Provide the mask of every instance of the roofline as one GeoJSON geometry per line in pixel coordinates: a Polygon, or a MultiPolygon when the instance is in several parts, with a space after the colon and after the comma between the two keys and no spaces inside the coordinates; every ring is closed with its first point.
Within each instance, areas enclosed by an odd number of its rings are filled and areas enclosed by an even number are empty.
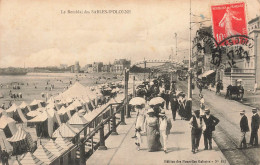
{"type": "Polygon", "coordinates": [[[247,23],[250,24],[258,20],[259,20],[259,16],[257,17],[252,19],[247,23]]]}

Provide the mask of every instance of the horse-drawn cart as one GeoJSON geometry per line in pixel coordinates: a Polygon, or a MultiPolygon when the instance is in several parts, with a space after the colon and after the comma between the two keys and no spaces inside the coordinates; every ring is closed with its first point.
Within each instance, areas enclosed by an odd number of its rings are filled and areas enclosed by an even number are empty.
{"type": "Polygon", "coordinates": [[[226,98],[232,99],[232,96],[235,95],[236,95],[237,100],[239,97],[241,101],[243,98],[244,93],[244,89],[242,85],[238,86],[235,86],[229,85],[227,88],[225,99],[226,98]]]}

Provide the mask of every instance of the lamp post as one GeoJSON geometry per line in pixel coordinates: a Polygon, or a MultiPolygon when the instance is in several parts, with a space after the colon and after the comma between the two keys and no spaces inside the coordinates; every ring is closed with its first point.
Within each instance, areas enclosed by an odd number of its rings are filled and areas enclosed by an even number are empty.
{"type": "Polygon", "coordinates": [[[188,79],[188,98],[192,98],[192,90],[191,86],[192,80],[191,65],[191,60],[192,52],[191,45],[192,47],[191,42],[191,22],[192,24],[191,19],[191,0],[190,1],[190,25],[189,30],[190,28],[189,33],[189,41],[190,45],[189,52],[189,57],[188,72],[189,73],[188,76],[189,76],[188,79]]]}

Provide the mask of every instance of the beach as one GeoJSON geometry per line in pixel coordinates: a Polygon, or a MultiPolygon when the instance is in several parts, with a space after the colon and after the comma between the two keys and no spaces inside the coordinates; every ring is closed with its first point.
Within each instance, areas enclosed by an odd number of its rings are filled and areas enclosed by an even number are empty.
{"type": "Polygon", "coordinates": [[[4,102],[7,107],[10,101],[16,105],[20,105],[24,101],[29,105],[34,99],[46,101],[46,97],[42,97],[41,93],[48,97],[52,96],[56,96],[68,88],[70,84],[74,84],[78,80],[82,85],[87,86],[93,86],[116,81],[120,81],[124,78],[122,75],[114,73],[28,73],[27,75],[21,76],[0,76],[0,84],[2,84],[2,88],[0,88],[0,93],[5,97],[0,99],[0,104],[1,106],[4,102]],[[14,94],[22,93],[22,98],[18,98],[14,99],[9,96],[10,90],[14,94]],[[13,89],[13,85],[20,86],[20,89],[13,89]],[[53,89],[50,89],[51,85],[55,85],[53,89]],[[47,86],[47,90],[45,89],[47,86]]]}

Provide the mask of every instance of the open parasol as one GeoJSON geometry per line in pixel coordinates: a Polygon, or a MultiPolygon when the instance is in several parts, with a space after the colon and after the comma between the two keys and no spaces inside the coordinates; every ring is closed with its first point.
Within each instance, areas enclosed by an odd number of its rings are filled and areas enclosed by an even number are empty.
{"type": "Polygon", "coordinates": [[[129,103],[129,104],[134,105],[140,105],[145,104],[145,99],[141,97],[135,97],[131,99],[129,103]]]}
{"type": "Polygon", "coordinates": [[[165,100],[161,97],[154,97],[156,98],[152,98],[149,103],[149,105],[155,105],[162,104],[165,100]]]}

